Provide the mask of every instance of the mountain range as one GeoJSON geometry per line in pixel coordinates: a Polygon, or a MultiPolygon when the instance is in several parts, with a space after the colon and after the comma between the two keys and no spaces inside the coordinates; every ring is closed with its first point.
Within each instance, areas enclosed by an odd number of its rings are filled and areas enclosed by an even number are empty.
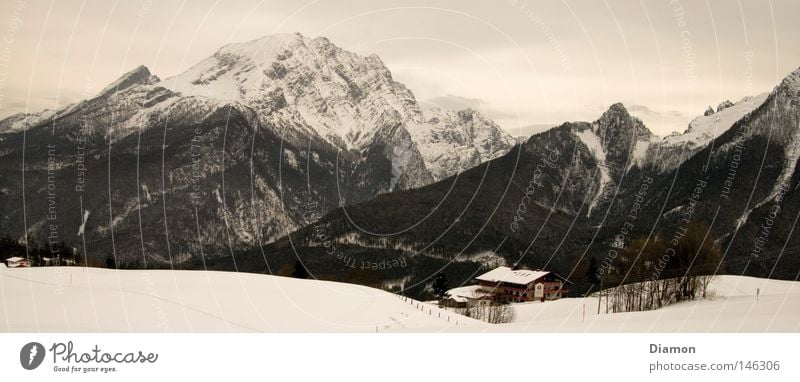
{"type": "Polygon", "coordinates": [[[0,211],[0,234],[28,243],[65,242],[87,256],[141,259],[145,266],[173,266],[275,273],[298,260],[316,277],[401,289],[422,296],[434,274],[445,271],[453,282],[466,282],[477,272],[496,263],[551,269],[579,284],[589,259],[603,260],[639,237],[680,235],[688,222],[701,222],[710,227],[709,234],[726,256],[722,272],[795,279],[800,265],[794,226],[800,210],[798,159],[800,155],[800,69],[788,75],[772,92],[721,104],[693,120],[684,133],[659,138],[618,102],[592,122],[567,122],[519,142],[477,110],[422,109],[411,91],[395,79],[377,55],[361,56],[337,47],[325,38],[310,38],[297,34],[282,34],[225,46],[185,72],[162,80],[142,66],[132,70],[91,98],[58,110],[14,115],[0,122],[0,211]]]}
{"type": "Polygon", "coordinates": [[[121,77],[94,97],[58,110],[14,115],[0,122],[0,150],[3,178],[0,232],[18,240],[39,243],[50,237],[71,243],[86,253],[140,257],[158,262],[187,260],[207,248],[211,253],[269,242],[309,223],[313,216],[337,207],[371,199],[378,194],[422,186],[507,152],[517,141],[475,110],[448,111],[438,110],[425,117],[411,91],[395,79],[377,56],[363,57],[339,48],[324,38],[308,38],[299,34],[282,34],[226,46],[180,75],[161,80],[142,65],[121,77]],[[312,202],[317,206],[313,214],[302,207],[312,202]]]}
{"type": "MultiPolygon", "coordinates": [[[[682,237],[693,222],[709,228],[704,236],[715,243],[725,258],[718,272],[796,280],[800,266],[800,241],[794,231],[800,211],[800,172],[797,167],[800,152],[800,68],[787,76],[771,93],[727,105],[694,120],[684,134],[658,138],[620,104],[614,104],[594,122],[569,122],[533,136],[504,155],[446,179],[420,188],[379,195],[370,201],[338,208],[315,223],[255,252],[243,251],[236,258],[240,267],[256,272],[269,272],[272,265],[300,258],[311,271],[323,277],[397,288],[416,296],[425,296],[433,276],[442,271],[457,283],[468,282],[480,271],[500,263],[553,270],[584,288],[589,260],[605,261],[616,256],[635,239],[659,237],[669,243],[682,237]],[[371,276],[340,272],[345,265],[369,265],[400,258],[408,268],[386,268],[371,276]]],[[[231,269],[230,258],[220,258],[210,264],[217,269],[231,269]]]]}

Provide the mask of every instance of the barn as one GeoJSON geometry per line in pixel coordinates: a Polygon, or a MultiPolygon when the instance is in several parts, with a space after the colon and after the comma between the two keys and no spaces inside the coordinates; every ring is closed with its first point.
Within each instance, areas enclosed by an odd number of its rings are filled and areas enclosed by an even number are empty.
{"type": "Polygon", "coordinates": [[[482,289],[480,285],[471,285],[448,290],[445,294],[445,297],[439,302],[440,306],[455,308],[465,308],[477,306],[485,306],[490,304],[493,300],[493,296],[482,289]]]}

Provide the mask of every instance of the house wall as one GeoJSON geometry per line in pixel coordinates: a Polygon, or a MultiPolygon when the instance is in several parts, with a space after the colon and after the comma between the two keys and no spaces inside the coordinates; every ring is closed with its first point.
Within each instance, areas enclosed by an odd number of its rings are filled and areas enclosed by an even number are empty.
{"type": "Polygon", "coordinates": [[[565,291],[561,280],[548,281],[544,281],[540,278],[526,285],[519,284],[501,283],[497,284],[479,280],[479,284],[483,290],[494,294],[496,300],[504,302],[520,302],[540,300],[550,300],[564,297],[565,291]],[[542,284],[543,288],[542,295],[537,296],[535,292],[535,284],[542,284]]]}
{"type": "Polygon", "coordinates": [[[23,260],[15,262],[11,261],[7,261],[7,267],[9,268],[28,267],[29,267],[29,262],[26,260],[23,260]]]}

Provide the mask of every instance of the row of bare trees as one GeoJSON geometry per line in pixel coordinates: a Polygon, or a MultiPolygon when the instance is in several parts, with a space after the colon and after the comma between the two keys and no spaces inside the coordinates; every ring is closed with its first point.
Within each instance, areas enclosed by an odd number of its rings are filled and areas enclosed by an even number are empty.
{"type": "Polygon", "coordinates": [[[614,259],[598,270],[596,278],[600,285],[598,312],[604,300],[606,312],[622,312],[641,311],[657,309],[670,304],[706,296],[709,285],[721,267],[722,258],[721,253],[708,226],[701,223],[691,223],[682,231],[682,235],[665,238],[659,236],[635,239],[614,259]]]}
{"type": "Polygon", "coordinates": [[[493,303],[482,305],[474,305],[457,309],[456,312],[465,316],[484,321],[493,324],[509,323],[514,321],[516,317],[516,313],[512,305],[492,302],[493,303]]]}

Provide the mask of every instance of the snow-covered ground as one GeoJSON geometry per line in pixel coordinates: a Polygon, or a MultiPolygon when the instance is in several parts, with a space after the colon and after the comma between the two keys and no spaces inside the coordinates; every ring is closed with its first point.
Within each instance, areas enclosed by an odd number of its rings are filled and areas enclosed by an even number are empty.
{"type": "Polygon", "coordinates": [[[567,332],[800,332],[800,282],[775,280],[738,276],[718,276],[710,286],[712,297],[673,305],[657,310],[641,312],[606,314],[601,304],[601,314],[597,314],[598,298],[570,298],[542,303],[515,304],[517,315],[515,323],[503,325],[501,330],[517,331],[567,332]],[[757,302],[756,295],[757,288],[760,292],[757,302]],[[586,312],[585,321],[583,317],[584,306],[586,312]]]}
{"type": "Polygon", "coordinates": [[[112,270],[76,267],[7,268],[0,264],[0,332],[226,332],[276,331],[283,332],[365,332],[406,330],[415,331],[461,330],[486,324],[380,290],[351,284],[304,280],[255,274],[224,272],[149,270],[112,270]]]}
{"type": "Polygon", "coordinates": [[[129,332],[222,332],[277,331],[290,332],[461,331],[478,332],[501,331],[577,332],[800,332],[800,283],[735,276],[719,276],[712,285],[714,298],[678,304],[654,311],[597,315],[597,298],[571,298],[541,303],[513,304],[518,316],[513,324],[489,325],[425,303],[421,303],[376,289],[350,284],[296,279],[245,273],[153,270],[111,270],[75,267],[58,267],[10,269],[0,264],[0,331],[21,332],[129,332]],[[756,302],[756,289],[760,289],[760,296],[756,302]]]}

